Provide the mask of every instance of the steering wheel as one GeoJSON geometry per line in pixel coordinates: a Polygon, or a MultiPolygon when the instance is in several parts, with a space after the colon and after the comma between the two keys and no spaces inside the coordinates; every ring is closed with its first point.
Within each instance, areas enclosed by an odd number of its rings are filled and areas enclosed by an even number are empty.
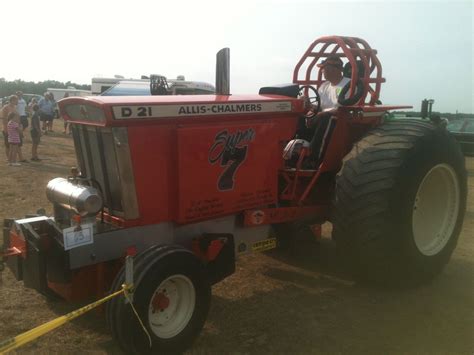
{"type": "Polygon", "coordinates": [[[316,113],[320,111],[321,101],[320,96],[317,90],[317,89],[312,86],[308,85],[305,85],[300,88],[298,93],[298,97],[302,97],[307,95],[304,94],[308,91],[312,91],[312,95],[308,94],[307,99],[308,97],[309,102],[312,106],[313,110],[315,108],[314,112],[316,113]]]}

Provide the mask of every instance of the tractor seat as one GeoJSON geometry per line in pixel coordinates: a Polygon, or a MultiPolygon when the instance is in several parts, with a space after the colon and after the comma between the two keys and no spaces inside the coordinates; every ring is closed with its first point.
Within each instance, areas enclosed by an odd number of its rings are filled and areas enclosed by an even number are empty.
{"type": "Polygon", "coordinates": [[[298,97],[299,90],[299,86],[298,84],[294,84],[290,83],[292,84],[284,84],[265,87],[260,88],[259,93],[259,95],[279,95],[291,97],[296,98],[298,97]]]}
{"type": "MultiPolygon", "coordinates": [[[[352,66],[350,62],[348,62],[344,65],[343,72],[343,76],[347,78],[351,78],[352,74],[352,66]]],[[[358,77],[360,78],[364,76],[365,72],[365,67],[362,61],[357,59],[356,64],[358,71],[358,77]]]]}

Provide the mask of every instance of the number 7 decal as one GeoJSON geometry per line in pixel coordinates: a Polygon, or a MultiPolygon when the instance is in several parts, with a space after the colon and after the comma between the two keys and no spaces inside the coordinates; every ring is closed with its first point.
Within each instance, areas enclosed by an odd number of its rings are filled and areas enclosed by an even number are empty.
{"type": "Polygon", "coordinates": [[[234,133],[228,133],[227,129],[216,134],[214,142],[210,149],[208,157],[209,163],[214,164],[218,161],[220,161],[220,166],[225,168],[218,180],[217,186],[220,191],[233,190],[235,181],[234,177],[238,168],[245,160],[247,156],[248,146],[250,142],[254,140],[255,136],[255,132],[253,128],[249,128],[242,131],[238,130],[234,133]]]}
{"type": "Polygon", "coordinates": [[[228,190],[232,190],[234,186],[234,177],[236,172],[238,168],[244,161],[247,155],[248,146],[238,147],[230,151],[225,151],[222,157],[221,166],[226,166],[223,172],[220,176],[218,180],[218,189],[223,191],[228,190]]]}

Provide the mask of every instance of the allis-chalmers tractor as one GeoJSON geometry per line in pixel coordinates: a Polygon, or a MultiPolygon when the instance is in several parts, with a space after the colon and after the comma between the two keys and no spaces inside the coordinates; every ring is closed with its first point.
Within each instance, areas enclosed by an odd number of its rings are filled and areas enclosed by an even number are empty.
{"type": "MultiPolygon", "coordinates": [[[[151,348],[145,333],[124,296],[117,297],[107,303],[106,318],[113,336],[126,352],[181,351],[189,347],[203,327],[211,302],[211,285],[234,273],[236,258],[247,253],[270,249],[294,236],[295,226],[314,226],[329,221],[333,224],[332,237],[353,265],[357,277],[380,284],[415,285],[429,280],[441,271],[455,248],[464,218],[467,190],[464,160],[457,143],[443,127],[428,120],[394,119],[386,112],[407,106],[385,106],[379,100],[381,85],[385,81],[376,51],[360,38],[332,36],[318,39],[309,48],[295,67],[292,84],[261,88],[259,95],[230,95],[219,83],[217,95],[194,96],[95,97],[62,99],[59,104],[62,116],[71,123],[78,164],[69,177],[52,179],[47,186],[47,197],[54,205],[54,215],[4,220],[4,255],[10,268],[18,280],[42,293],[54,293],[69,301],[95,298],[120,289],[125,279],[125,255],[134,255],[134,284],[133,303],[151,337],[151,348]],[[301,121],[319,106],[318,89],[323,82],[322,72],[316,64],[329,56],[338,56],[345,64],[343,74],[350,80],[339,96],[339,106],[325,125],[315,127],[325,131],[312,150],[297,133],[301,121]]],[[[151,81],[152,91],[159,92],[159,82],[151,81]]],[[[302,128],[307,138],[314,134],[311,128],[302,128]]],[[[218,63],[218,67],[228,68],[228,62],[218,63]]]]}

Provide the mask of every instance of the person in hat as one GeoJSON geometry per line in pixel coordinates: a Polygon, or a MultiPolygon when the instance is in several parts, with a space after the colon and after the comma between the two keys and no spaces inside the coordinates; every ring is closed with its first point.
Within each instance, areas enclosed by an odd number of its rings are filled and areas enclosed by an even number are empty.
{"type": "Polygon", "coordinates": [[[320,111],[307,117],[305,125],[309,128],[314,128],[314,134],[310,143],[311,160],[310,165],[314,168],[322,161],[324,147],[331,129],[329,123],[332,115],[338,107],[338,98],[340,93],[346,84],[350,82],[349,78],[343,77],[343,63],[339,56],[331,55],[317,65],[322,71],[326,81],[322,83],[318,90],[321,105],[320,111]]]}
{"type": "Polygon", "coordinates": [[[344,87],[350,80],[349,78],[343,77],[343,61],[337,56],[330,56],[325,60],[316,66],[323,70],[323,74],[326,81],[322,84],[318,90],[321,100],[321,112],[327,112],[334,111],[338,106],[338,96],[344,87]]]}

